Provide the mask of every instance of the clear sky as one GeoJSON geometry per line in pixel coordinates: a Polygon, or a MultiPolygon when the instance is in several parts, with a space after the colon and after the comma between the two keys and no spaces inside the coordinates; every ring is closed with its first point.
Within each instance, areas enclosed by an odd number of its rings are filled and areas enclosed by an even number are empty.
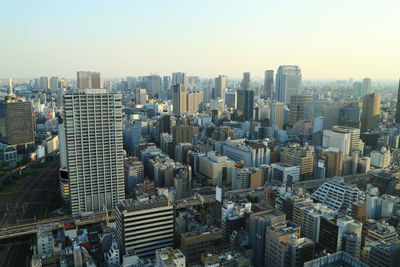
{"type": "Polygon", "coordinates": [[[184,71],[190,75],[213,77],[218,74],[226,74],[231,77],[240,77],[242,72],[249,71],[255,76],[262,76],[265,69],[277,69],[280,64],[295,64],[301,67],[304,78],[358,78],[366,77],[388,79],[397,79],[400,75],[400,0],[394,0],[273,0],[248,1],[222,0],[159,0],[125,0],[47,0],[0,0],[0,78],[28,78],[42,76],[74,77],[77,70],[101,71],[106,78],[157,73],[162,75],[176,71],[184,71]]]}

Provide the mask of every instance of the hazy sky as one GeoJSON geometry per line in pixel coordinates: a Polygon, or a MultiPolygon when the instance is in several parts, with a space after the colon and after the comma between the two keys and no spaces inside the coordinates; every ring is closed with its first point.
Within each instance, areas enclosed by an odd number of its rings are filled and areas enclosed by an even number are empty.
{"type": "Polygon", "coordinates": [[[77,70],[93,70],[103,72],[105,78],[144,75],[151,73],[166,74],[175,71],[184,71],[190,75],[198,75],[202,77],[212,77],[218,74],[226,74],[232,77],[240,77],[244,71],[249,71],[255,76],[262,76],[265,69],[277,69],[280,64],[295,64],[301,67],[304,78],[360,78],[365,77],[389,79],[397,79],[400,75],[400,0],[376,0],[300,0],[292,1],[276,0],[244,1],[201,0],[161,1],[145,0],[138,1],[96,0],[47,0],[0,0],[0,77],[31,78],[45,75],[73,78],[77,70]]]}

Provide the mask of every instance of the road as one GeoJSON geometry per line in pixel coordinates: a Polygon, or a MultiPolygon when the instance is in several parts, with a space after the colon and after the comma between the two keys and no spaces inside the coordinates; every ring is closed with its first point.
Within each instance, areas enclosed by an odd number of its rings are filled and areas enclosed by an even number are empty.
{"type": "Polygon", "coordinates": [[[40,171],[38,175],[32,177],[30,181],[25,185],[20,193],[16,197],[13,202],[8,204],[8,211],[5,212],[0,220],[0,226],[5,227],[11,224],[15,224],[28,219],[34,220],[34,218],[41,218],[43,210],[43,203],[47,196],[48,191],[58,185],[59,160],[57,159],[47,163],[43,170],[40,171]]]}

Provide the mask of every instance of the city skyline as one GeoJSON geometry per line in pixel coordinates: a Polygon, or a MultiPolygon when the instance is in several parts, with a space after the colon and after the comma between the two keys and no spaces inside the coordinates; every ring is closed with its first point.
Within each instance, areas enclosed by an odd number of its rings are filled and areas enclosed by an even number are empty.
{"type": "Polygon", "coordinates": [[[227,1],[203,2],[201,6],[190,3],[165,2],[159,1],[125,3],[120,1],[112,4],[102,1],[96,2],[96,12],[90,12],[93,3],[63,2],[28,2],[22,4],[4,0],[1,8],[6,11],[0,19],[0,27],[6,37],[0,45],[3,59],[0,64],[0,77],[28,78],[50,74],[73,78],[76,70],[100,70],[108,77],[120,77],[153,73],[165,74],[180,71],[203,77],[215,77],[222,73],[232,77],[240,77],[243,72],[251,72],[253,77],[262,77],[265,70],[270,69],[276,70],[279,65],[300,65],[305,79],[355,78],[397,79],[400,66],[400,54],[397,48],[399,37],[396,31],[400,25],[395,13],[400,4],[396,1],[373,2],[369,1],[360,1],[325,3],[318,1],[299,2],[291,1],[279,2],[255,1],[250,5],[241,5],[227,1]]]}

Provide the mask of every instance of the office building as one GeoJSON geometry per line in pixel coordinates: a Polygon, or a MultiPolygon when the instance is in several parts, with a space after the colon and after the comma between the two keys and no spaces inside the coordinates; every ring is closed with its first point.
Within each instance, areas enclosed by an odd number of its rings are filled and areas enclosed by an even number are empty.
{"type": "Polygon", "coordinates": [[[202,110],[203,96],[203,92],[201,91],[191,91],[186,93],[186,101],[187,105],[186,110],[189,114],[196,113],[200,112],[202,110]]]}
{"type": "Polygon", "coordinates": [[[272,180],[281,182],[282,186],[283,185],[291,186],[294,183],[299,182],[300,178],[300,165],[291,165],[279,162],[280,163],[275,163],[271,164],[272,170],[272,180]]]}
{"type": "Polygon", "coordinates": [[[399,266],[400,258],[400,241],[388,242],[384,242],[382,241],[377,243],[372,244],[368,259],[368,265],[371,267],[395,267],[399,266]]]}
{"type": "Polygon", "coordinates": [[[88,89],[72,91],[64,95],[64,107],[65,113],[64,117],[70,191],[72,215],[80,215],[80,213],[101,210],[104,206],[111,208],[124,199],[123,141],[122,124],[121,95],[110,92],[106,89],[88,89]]]}
{"type": "Polygon", "coordinates": [[[168,91],[170,89],[171,85],[171,77],[169,76],[163,76],[163,89],[164,91],[168,91]]]}
{"type": "Polygon", "coordinates": [[[241,85],[241,89],[244,90],[251,90],[251,85],[250,72],[245,72],[244,71],[242,80],[241,85]]]}
{"type": "Polygon", "coordinates": [[[28,148],[33,148],[35,142],[34,135],[34,119],[32,113],[32,106],[30,102],[24,100],[23,98],[17,97],[14,95],[6,96],[4,100],[0,101],[0,142],[7,145],[15,147],[19,151],[24,151],[28,148]]]}
{"type": "Polygon", "coordinates": [[[389,166],[390,165],[391,155],[390,150],[386,149],[387,148],[383,146],[380,151],[372,151],[370,155],[370,160],[371,158],[370,165],[375,167],[378,168],[385,168],[389,166]]]}
{"type": "Polygon", "coordinates": [[[302,75],[299,66],[281,65],[278,69],[276,76],[276,97],[277,101],[283,102],[288,104],[290,101],[292,95],[298,95],[300,91],[302,75]]]}
{"type": "Polygon", "coordinates": [[[199,170],[200,174],[205,176],[206,179],[210,181],[214,185],[222,185],[223,181],[228,184],[232,183],[231,182],[232,173],[234,168],[235,163],[227,157],[218,153],[219,152],[212,151],[205,155],[199,157],[199,170]]]}
{"type": "Polygon", "coordinates": [[[91,88],[96,89],[100,89],[104,88],[104,82],[102,73],[98,72],[84,71],[77,71],[77,88],[82,89],[89,89],[91,88]]]}
{"type": "Polygon", "coordinates": [[[164,247],[166,248],[157,249],[155,259],[156,257],[156,263],[155,267],[186,267],[186,261],[185,257],[182,252],[178,249],[174,249],[171,247],[164,247]]]}
{"type": "Polygon", "coordinates": [[[353,85],[353,96],[357,98],[362,96],[362,83],[360,82],[354,82],[353,85]]]}
{"type": "Polygon", "coordinates": [[[331,148],[335,148],[346,156],[350,154],[350,149],[352,137],[352,133],[343,132],[339,132],[331,130],[324,130],[323,132],[322,145],[324,147],[331,148]]]}
{"type": "Polygon", "coordinates": [[[305,119],[304,114],[304,107],[306,102],[314,101],[313,100],[313,98],[311,94],[299,94],[301,95],[295,94],[297,95],[292,95],[290,96],[289,113],[289,118],[288,122],[290,125],[294,125],[297,121],[305,119]]]}
{"type": "Polygon", "coordinates": [[[399,81],[398,92],[397,101],[396,108],[395,123],[400,124],[400,78],[399,81]]]}
{"type": "Polygon", "coordinates": [[[249,243],[253,248],[253,258],[250,262],[255,266],[261,266],[264,262],[264,258],[266,242],[266,231],[267,227],[286,220],[286,216],[283,212],[276,209],[268,209],[268,210],[256,212],[250,214],[249,223],[249,243]]]}
{"type": "Polygon", "coordinates": [[[238,120],[243,121],[253,120],[254,110],[254,91],[250,90],[238,90],[237,93],[237,112],[238,120]]]}
{"type": "Polygon", "coordinates": [[[326,182],[319,187],[311,196],[314,199],[334,210],[339,211],[346,210],[347,208],[351,208],[352,203],[357,203],[360,199],[360,189],[358,189],[357,185],[343,182],[337,179],[333,179],[326,182]]]}
{"type": "Polygon", "coordinates": [[[398,235],[395,227],[383,221],[382,223],[380,222],[376,222],[371,225],[365,229],[367,231],[364,231],[365,246],[370,246],[374,243],[381,241],[389,243],[389,242],[393,242],[398,240],[398,235]]]}
{"type": "Polygon", "coordinates": [[[272,70],[266,70],[264,76],[264,94],[266,98],[272,98],[274,94],[273,90],[274,84],[274,71],[272,70]]]}
{"type": "Polygon", "coordinates": [[[173,86],[173,114],[177,116],[182,116],[182,112],[183,113],[187,111],[187,105],[186,100],[187,102],[186,92],[186,88],[184,85],[180,84],[176,84],[174,85],[173,86]]]}
{"type": "Polygon", "coordinates": [[[317,203],[310,206],[306,206],[302,211],[302,219],[300,223],[302,236],[306,237],[312,240],[316,243],[320,243],[320,231],[321,219],[323,215],[328,214],[333,214],[335,211],[331,209],[326,206],[319,203],[317,203]]]}
{"type": "Polygon", "coordinates": [[[215,98],[219,98],[223,99],[224,95],[224,94],[225,89],[227,89],[227,76],[225,75],[219,75],[219,76],[215,78],[215,98]]]}
{"type": "Polygon", "coordinates": [[[124,170],[125,186],[127,192],[132,193],[137,185],[138,184],[140,184],[144,182],[144,166],[142,162],[140,161],[135,161],[131,162],[127,162],[124,166],[124,170]]]}
{"type": "Polygon", "coordinates": [[[176,146],[181,143],[194,143],[193,141],[195,137],[199,134],[199,129],[198,127],[182,125],[176,125],[173,129],[173,142],[174,146],[176,146]]]}
{"type": "MultiPolygon", "coordinates": [[[[333,132],[342,133],[347,133],[351,134],[350,138],[349,151],[349,155],[352,155],[354,151],[355,152],[360,151],[360,142],[361,144],[360,135],[360,129],[351,127],[336,125],[331,127],[333,132]]],[[[338,146],[330,145],[330,146],[339,148],[338,146]]],[[[347,136],[342,136],[345,138],[347,138],[347,136]]],[[[328,144],[330,143],[328,140],[328,144]]],[[[346,151],[341,151],[344,152],[346,151]]]]}
{"type": "Polygon", "coordinates": [[[272,126],[276,125],[279,130],[282,130],[283,128],[284,123],[285,105],[283,102],[278,102],[274,101],[271,103],[270,120],[270,126],[272,126]]]}
{"type": "Polygon", "coordinates": [[[338,231],[338,236],[337,251],[343,251],[354,257],[358,259],[360,258],[361,247],[361,243],[362,223],[357,222],[352,218],[348,216],[337,219],[338,231]]]}
{"type": "Polygon", "coordinates": [[[135,91],[135,101],[136,105],[142,105],[146,103],[148,98],[146,89],[142,89],[138,88],[135,91]]]}
{"type": "Polygon", "coordinates": [[[287,147],[284,147],[282,152],[281,153],[281,162],[288,164],[295,165],[300,165],[301,170],[300,175],[311,175],[313,172],[314,158],[313,154],[315,149],[311,146],[307,146],[303,147],[298,144],[292,144],[287,147]]]}
{"type": "Polygon", "coordinates": [[[364,97],[364,96],[369,94],[371,91],[371,79],[369,78],[365,78],[363,79],[362,88],[362,92],[361,90],[362,95],[360,96],[364,97]]]}
{"type": "Polygon", "coordinates": [[[361,132],[371,131],[376,129],[379,127],[380,117],[380,101],[381,99],[378,93],[371,93],[366,95],[363,98],[363,104],[361,120],[361,132]]]}
{"type": "Polygon", "coordinates": [[[228,139],[222,143],[222,148],[221,152],[235,162],[240,164],[243,163],[245,167],[259,167],[264,164],[270,164],[270,150],[268,146],[267,142],[261,141],[249,141],[242,139],[236,139],[232,140],[228,139]]]}
{"type": "Polygon", "coordinates": [[[146,87],[147,91],[152,93],[154,96],[158,96],[161,93],[162,83],[161,77],[158,75],[150,75],[145,77],[144,78],[144,82],[146,83],[146,87]]]}
{"type": "Polygon", "coordinates": [[[237,106],[237,92],[235,91],[229,91],[225,92],[224,102],[227,107],[235,109],[237,106]]]}
{"type": "Polygon", "coordinates": [[[280,267],[289,266],[302,266],[306,262],[312,260],[314,257],[315,243],[307,238],[300,238],[300,227],[291,221],[282,221],[284,222],[279,222],[271,226],[267,227],[266,236],[265,259],[264,266],[276,266],[280,267]]]}
{"type": "Polygon", "coordinates": [[[116,236],[118,244],[124,255],[126,251],[134,249],[136,253],[139,257],[144,257],[153,256],[156,250],[161,248],[174,246],[174,230],[175,208],[165,196],[153,195],[139,198],[135,200],[130,199],[121,201],[116,207],[116,221],[117,229],[116,236]]]}
{"type": "Polygon", "coordinates": [[[224,250],[221,252],[214,252],[202,253],[201,255],[201,266],[209,266],[207,267],[216,266],[250,266],[250,262],[249,258],[241,253],[237,250],[224,250]]]}
{"type": "Polygon", "coordinates": [[[189,197],[191,194],[192,173],[192,172],[191,168],[192,167],[188,166],[187,167],[177,168],[176,170],[177,174],[176,172],[174,179],[174,185],[176,193],[176,199],[180,199],[184,197],[189,197]]]}
{"type": "Polygon", "coordinates": [[[39,82],[39,89],[46,91],[49,89],[49,81],[48,77],[40,77],[39,82]]]}
{"type": "Polygon", "coordinates": [[[304,263],[304,267],[331,267],[335,266],[358,267],[368,267],[368,265],[360,261],[346,253],[342,251],[341,251],[339,252],[338,252],[321,257],[304,263]]]}
{"type": "Polygon", "coordinates": [[[184,85],[186,87],[188,83],[188,79],[185,73],[181,72],[175,72],[171,74],[173,75],[172,76],[171,85],[173,86],[179,84],[184,85]]]}
{"type": "Polygon", "coordinates": [[[218,228],[213,228],[205,226],[205,227],[189,232],[181,234],[181,242],[180,249],[185,256],[187,264],[191,264],[200,263],[201,253],[212,251],[216,251],[218,249],[223,246],[223,235],[222,231],[218,228]]]}
{"type": "Polygon", "coordinates": [[[57,88],[58,90],[59,81],[58,77],[51,77],[50,80],[50,90],[53,90],[51,91],[56,92],[57,88]]]}

